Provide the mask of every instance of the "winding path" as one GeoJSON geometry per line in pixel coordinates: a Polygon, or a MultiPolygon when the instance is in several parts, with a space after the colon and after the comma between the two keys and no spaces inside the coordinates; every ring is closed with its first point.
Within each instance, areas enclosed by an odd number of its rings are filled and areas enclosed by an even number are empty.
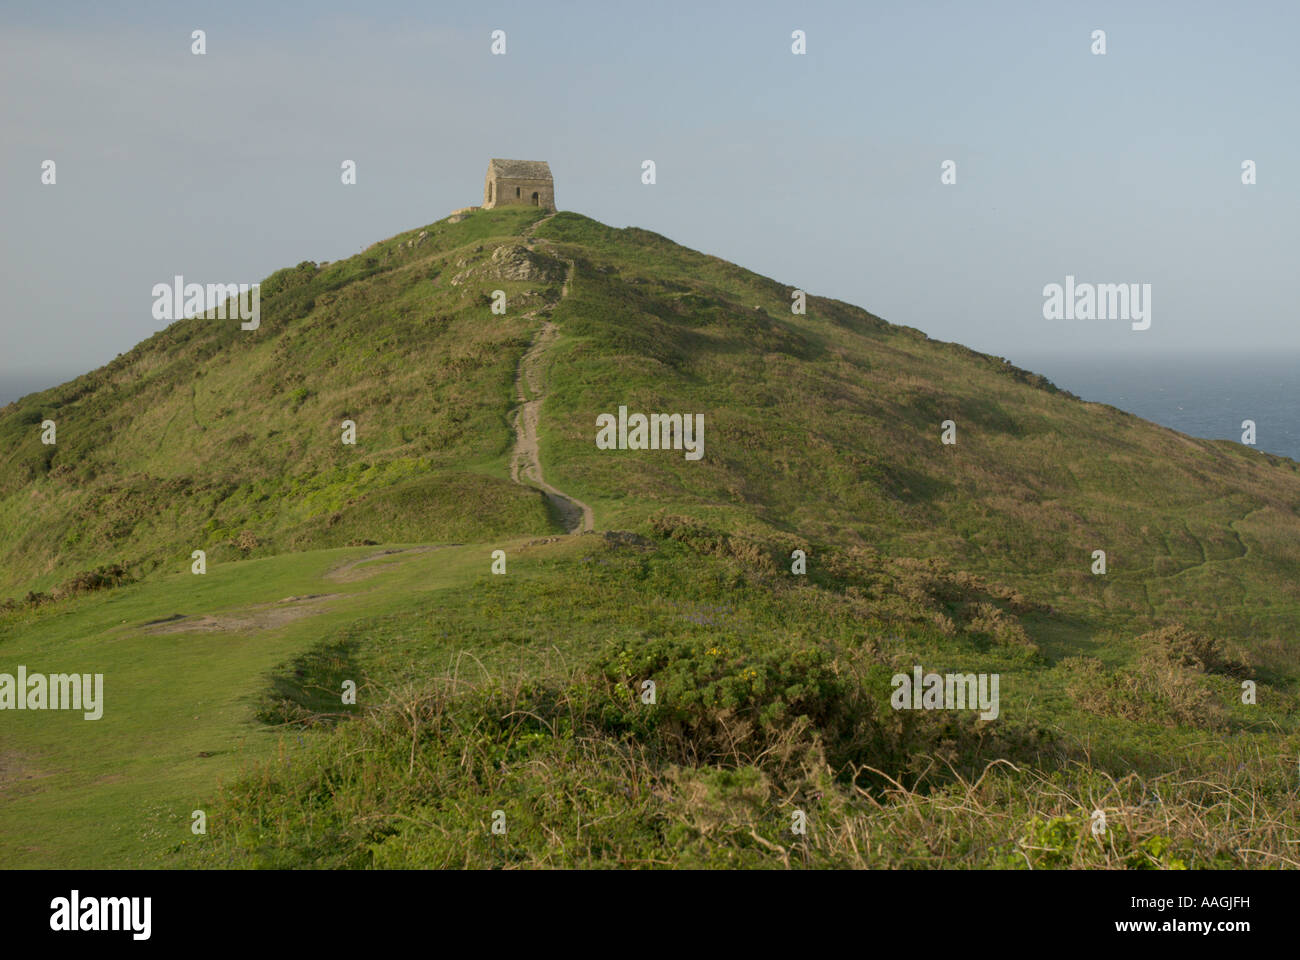
{"type": "MultiPolygon", "coordinates": [[[[573,534],[591,531],[594,527],[594,516],[591,507],[547,483],[541,470],[538,431],[540,407],[544,398],[543,355],[558,336],[558,326],[549,320],[542,320],[540,330],[518,365],[515,381],[516,398],[521,404],[515,418],[516,444],[511,459],[510,473],[513,483],[530,485],[542,491],[557,510],[568,533],[573,534]]],[[[573,273],[573,263],[569,262],[566,277],[561,292],[561,299],[567,295],[573,273]]],[[[535,223],[534,229],[549,217],[535,223]]],[[[535,316],[534,311],[525,316],[535,316]]]]}

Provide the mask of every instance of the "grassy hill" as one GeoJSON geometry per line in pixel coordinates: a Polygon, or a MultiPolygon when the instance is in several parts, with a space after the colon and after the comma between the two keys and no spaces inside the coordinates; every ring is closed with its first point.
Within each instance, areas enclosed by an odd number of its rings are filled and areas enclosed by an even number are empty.
{"type": "Polygon", "coordinates": [[[0,410],[0,592],[0,667],[104,672],[108,700],[103,721],[41,713],[0,713],[0,858],[29,865],[412,866],[564,865],[1145,867],[1297,865],[1297,656],[1300,476],[1295,462],[1230,443],[1194,439],[1062,392],[1031,372],[815,295],[797,315],[788,286],[634,228],[616,230],[575,214],[504,208],[414,229],[333,264],[300,263],[265,280],[259,331],[203,316],[177,322],[98,371],[0,410]],[[1001,675],[1001,715],[889,709],[891,675],[924,670],[1001,675]],[[597,415],[628,411],[703,414],[705,455],[596,448],[597,415]],[[566,536],[567,511],[510,470],[520,399],[538,398],[539,461],[548,484],[594,509],[596,535],[566,536]],[[207,550],[209,574],[189,574],[192,550],[207,550]],[[356,707],[339,703],[344,679],[361,685],[356,707]],[[207,835],[189,832],[192,810],[208,813],[207,835]],[[356,421],[357,445],[340,443],[341,421],[356,421]],[[791,574],[792,551],[806,551],[808,575],[791,574]],[[39,442],[45,419],[57,422],[58,444],[39,442]],[[1096,808],[1109,818],[1101,839],[1088,829],[1096,808]],[[807,814],[808,833],[790,833],[793,810],[807,814]],[[509,557],[504,577],[489,570],[496,549],[509,557]],[[1242,681],[1257,683],[1257,703],[1242,703],[1242,681]],[[1106,551],[1107,573],[1092,574],[1094,550],[1106,551]],[[656,703],[640,702],[645,679],[656,681],[656,703]],[[505,315],[492,312],[492,290],[506,292],[505,315]],[[956,423],[956,444],[940,442],[945,420],[956,423]]]}
{"type": "Polygon", "coordinates": [[[7,407],[0,419],[5,459],[0,465],[0,520],[7,532],[0,591],[53,587],[83,569],[120,561],[139,574],[187,561],[193,549],[205,548],[224,558],[400,536],[403,530],[441,541],[549,530],[544,498],[508,482],[504,468],[512,436],[508,422],[515,365],[533,332],[522,313],[548,291],[516,282],[493,280],[513,295],[511,313],[494,317],[482,302],[483,282],[452,283],[467,264],[486,261],[485,235],[521,229],[527,220],[516,214],[488,222],[433,225],[417,246],[414,233],[372,246],[358,257],[324,266],[308,263],[274,273],[263,282],[261,328],[245,333],[238,324],[199,317],[176,322],[100,370],[7,407]],[[46,418],[57,423],[57,445],[41,445],[39,425],[46,418]],[[345,418],[357,423],[356,447],[339,442],[345,418]],[[237,547],[244,530],[258,541],[248,552],[237,547]]]}

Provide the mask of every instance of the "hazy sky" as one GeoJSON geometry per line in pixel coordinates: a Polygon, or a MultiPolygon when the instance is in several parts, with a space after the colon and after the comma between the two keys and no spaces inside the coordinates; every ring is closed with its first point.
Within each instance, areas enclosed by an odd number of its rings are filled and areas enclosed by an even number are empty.
{"type": "Polygon", "coordinates": [[[549,160],[559,205],[616,226],[639,225],[808,291],[857,303],[890,320],[1013,359],[1056,352],[1290,350],[1300,348],[1295,302],[1299,187],[1300,5],[1292,3],[610,3],[242,3],[5,3],[0,9],[0,270],[7,301],[0,313],[0,380],[65,378],[106,362],[164,325],[151,316],[151,287],[178,274],[197,282],[252,282],[304,259],[333,260],[480,200],[489,157],[549,160]],[[1070,274],[1080,281],[1152,284],[1152,328],[1135,333],[1124,320],[1045,321],[1042,288],[1070,274]],[[340,184],[342,161],[357,161],[357,185],[340,184]],[[1241,161],[1256,161],[1258,184],[1241,184],[1241,161]],[[207,55],[191,54],[192,30],[206,30],[207,55]],[[807,55],[791,54],[792,30],[807,32],[807,55]],[[942,161],[957,162],[957,184],[940,184],[942,161]],[[41,162],[57,162],[57,185],[41,184],[41,162]],[[505,30],[507,54],[492,56],[490,33],[505,30]],[[641,184],[642,160],[656,161],[657,184],[641,184]],[[1092,55],[1092,30],[1106,30],[1106,55],[1092,55]]]}

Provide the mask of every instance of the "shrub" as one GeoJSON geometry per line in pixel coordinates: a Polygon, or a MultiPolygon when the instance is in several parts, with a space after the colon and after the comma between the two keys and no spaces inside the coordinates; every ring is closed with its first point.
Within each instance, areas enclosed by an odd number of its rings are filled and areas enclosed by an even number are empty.
{"type": "Polygon", "coordinates": [[[1148,659],[1140,661],[1134,669],[1109,670],[1099,659],[1091,657],[1073,657],[1062,660],[1058,666],[1067,675],[1067,693],[1080,708],[1099,715],[1172,727],[1180,725],[1205,729],[1217,729],[1224,725],[1225,711],[1194,673],[1184,667],[1148,659]]]}
{"type": "Polygon", "coordinates": [[[1222,641],[1191,630],[1180,624],[1172,624],[1142,635],[1138,640],[1139,645],[1144,646],[1149,657],[1178,666],[1189,668],[1198,672],[1227,675],[1238,679],[1254,677],[1254,670],[1240,650],[1230,651],[1222,641]]]}
{"type": "Polygon", "coordinates": [[[61,593],[72,594],[114,588],[133,581],[123,564],[115,563],[101,566],[92,571],[83,571],[64,583],[60,589],[61,593]]]}

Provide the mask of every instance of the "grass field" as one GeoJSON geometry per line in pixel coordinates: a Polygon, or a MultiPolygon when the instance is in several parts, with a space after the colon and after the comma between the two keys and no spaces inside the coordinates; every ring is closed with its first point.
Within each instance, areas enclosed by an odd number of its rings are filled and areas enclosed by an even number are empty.
{"type": "Polygon", "coordinates": [[[6,715],[5,764],[9,772],[1,800],[0,859],[10,865],[157,866],[189,831],[190,816],[216,783],[229,779],[252,758],[266,758],[277,748],[277,733],[253,721],[253,706],[265,692],[266,676],[281,663],[313,647],[322,636],[353,622],[357,616],[375,615],[470,579],[473,564],[466,548],[449,548],[436,553],[400,555],[373,563],[385,568],[385,577],[348,583],[322,579],[331,568],[376,551],[356,548],[313,552],[214,567],[202,578],[185,571],[83,599],[56,612],[47,608],[30,617],[3,647],[5,661],[52,673],[67,669],[106,675],[106,704],[102,720],[88,722],[79,713],[17,712],[6,715]],[[143,624],[197,611],[216,616],[267,606],[264,619],[248,626],[156,634],[143,624]],[[321,602],[278,603],[287,597],[326,594],[321,602]]]}

